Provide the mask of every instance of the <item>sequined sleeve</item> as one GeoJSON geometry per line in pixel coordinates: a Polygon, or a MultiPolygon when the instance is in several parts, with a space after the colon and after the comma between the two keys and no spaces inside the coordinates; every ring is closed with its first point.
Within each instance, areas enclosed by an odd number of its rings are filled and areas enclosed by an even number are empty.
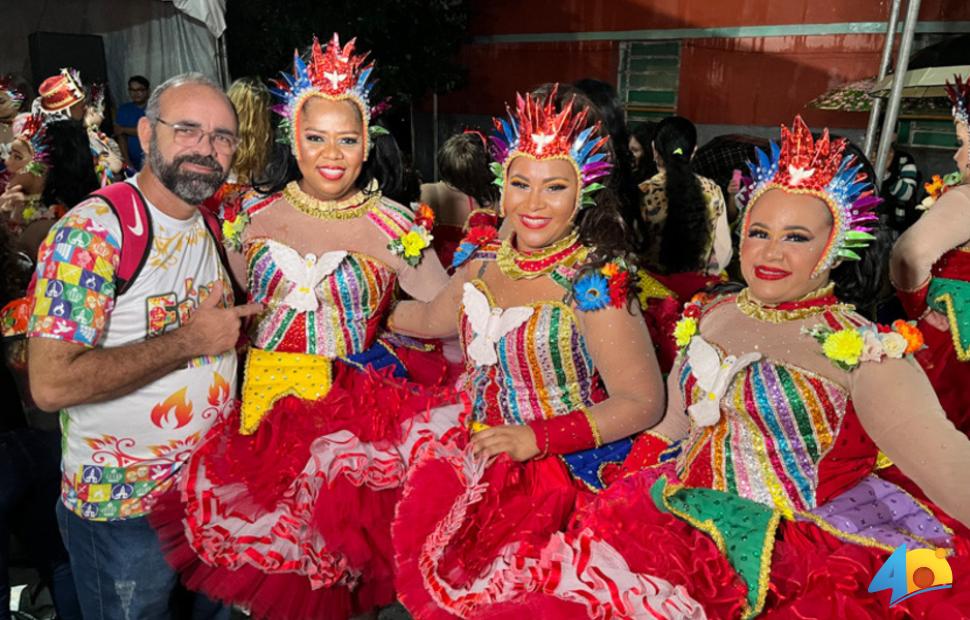
{"type": "Polygon", "coordinates": [[[895,285],[902,290],[912,290],[917,288],[929,278],[932,267],[943,254],[952,249],[970,242],[970,186],[963,185],[946,193],[912,226],[898,239],[893,250],[891,260],[891,276],[895,285]]]}
{"type": "Polygon", "coordinates": [[[970,440],[948,420],[927,377],[912,359],[885,359],[878,363],[864,363],[851,376],[851,396],[859,419],[870,436],[891,461],[920,487],[932,501],[965,525],[970,526],[970,487],[965,476],[970,469],[970,440]]]}

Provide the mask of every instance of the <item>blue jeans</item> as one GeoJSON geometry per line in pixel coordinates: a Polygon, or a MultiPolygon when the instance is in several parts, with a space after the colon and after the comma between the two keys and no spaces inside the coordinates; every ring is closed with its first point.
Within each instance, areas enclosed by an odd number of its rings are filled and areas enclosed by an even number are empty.
{"type": "Polygon", "coordinates": [[[146,518],[137,518],[105,522],[84,520],[57,502],[57,519],[61,534],[68,551],[84,620],[165,620],[176,617],[190,617],[196,620],[228,620],[231,610],[200,595],[195,595],[191,610],[181,614],[174,608],[172,599],[177,587],[177,575],[165,560],[158,537],[146,518]]]}
{"type": "Polygon", "coordinates": [[[81,616],[68,557],[59,535],[53,507],[58,500],[60,485],[60,434],[56,431],[46,431],[30,428],[21,428],[0,434],[0,620],[10,620],[10,586],[8,576],[11,533],[17,533],[30,554],[30,561],[50,590],[58,616],[64,620],[80,620],[81,616]]]}

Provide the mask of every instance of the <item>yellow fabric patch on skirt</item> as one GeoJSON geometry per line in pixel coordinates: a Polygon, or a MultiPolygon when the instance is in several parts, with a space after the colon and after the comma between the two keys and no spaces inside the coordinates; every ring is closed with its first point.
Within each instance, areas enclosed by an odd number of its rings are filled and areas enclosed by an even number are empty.
{"type": "Polygon", "coordinates": [[[253,435],[262,419],[279,399],[291,395],[311,401],[325,397],[332,386],[332,364],[330,360],[319,355],[309,354],[266,351],[254,348],[250,350],[247,358],[242,393],[242,403],[240,417],[240,434],[253,435]]]}

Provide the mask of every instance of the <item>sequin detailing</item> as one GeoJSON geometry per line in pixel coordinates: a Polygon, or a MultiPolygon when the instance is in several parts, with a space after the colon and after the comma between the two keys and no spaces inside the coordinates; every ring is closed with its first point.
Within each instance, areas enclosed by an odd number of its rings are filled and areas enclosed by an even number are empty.
{"type": "MultiPolygon", "coordinates": [[[[526,322],[501,337],[496,343],[497,365],[477,367],[469,363],[462,381],[470,396],[475,419],[486,424],[519,424],[566,414],[597,402],[594,394],[599,382],[585,340],[580,333],[572,308],[558,301],[544,301],[528,305],[536,310],[526,322]]],[[[461,335],[463,347],[467,348],[474,335],[466,315],[461,311],[461,335]]],[[[484,283],[478,279],[472,283],[489,298],[490,305],[495,305],[484,283]]]]}
{"type": "MultiPolygon", "coordinates": [[[[832,448],[848,406],[848,395],[842,387],[818,375],[792,366],[762,359],[748,367],[735,377],[721,401],[722,419],[712,427],[693,428],[678,462],[678,472],[688,486],[710,488],[736,494],[778,509],[789,516],[795,511],[808,510],[816,507],[819,464],[832,448]]],[[[705,396],[690,371],[689,363],[685,362],[678,378],[688,406],[705,396]]]]}
{"type": "Polygon", "coordinates": [[[269,351],[317,354],[331,359],[363,352],[373,343],[381,314],[394,290],[396,275],[390,267],[378,260],[358,253],[349,253],[335,270],[317,285],[314,292],[319,302],[318,310],[301,312],[282,303],[294,284],[287,279],[272,258],[265,239],[253,239],[245,244],[251,301],[263,303],[267,308],[260,321],[255,336],[255,347],[269,351]]]}

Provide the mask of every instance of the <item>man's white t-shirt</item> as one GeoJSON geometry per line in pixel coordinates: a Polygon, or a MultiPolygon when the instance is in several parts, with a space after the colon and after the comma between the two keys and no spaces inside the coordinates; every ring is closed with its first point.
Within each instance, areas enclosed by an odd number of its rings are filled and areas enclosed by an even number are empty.
{"type": "MultiPolygon", "coordinates": [[[[52,229],[40,249],[28,336],[56,339],[89,347],[118,347],[139,342],[183,326],[217,280],[223,281],[224,304],[232,305],[231,286],[217,247],[198,212],[187,220],[173,219],[148,203],[155,238],[144,266],[124,295],[116,298],[114,276],[119,261],[120,223],[106,203],[92,198],[71,209],[52,229]]],[[[235,393],[236,357],[234,350],[214,358],[194,358],[188,365],[113,401],[74,406],[62,410],[62,501],[70,510],[89,520],[114,520],[147,515],[155,498],[170,488],[181,465],[217,418],[228,413],[235,393]]]]}

